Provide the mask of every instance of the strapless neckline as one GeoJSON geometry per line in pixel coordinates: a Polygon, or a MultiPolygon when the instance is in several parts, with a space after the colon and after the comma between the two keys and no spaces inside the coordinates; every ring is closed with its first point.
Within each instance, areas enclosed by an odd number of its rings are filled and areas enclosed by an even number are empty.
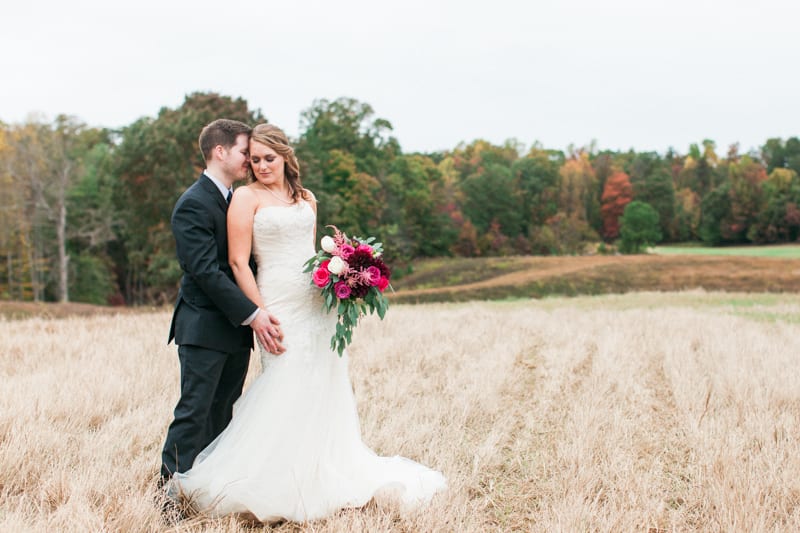
{"type": "Polygon", "coordinates": [[[308,206],[308,202],[304,200],[300,200],[298,203],[291,205],[284,206],[278,205],[269,205],[261,206],[256,209],[255,214],[257,214],[262,211],[269,209],[295,209],[299,207],[308,206]]]}

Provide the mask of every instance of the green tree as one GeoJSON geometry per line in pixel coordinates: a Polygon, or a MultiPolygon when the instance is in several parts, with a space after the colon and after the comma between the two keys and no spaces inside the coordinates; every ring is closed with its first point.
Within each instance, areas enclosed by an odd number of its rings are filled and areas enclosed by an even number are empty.
{"type": "Polygon", "coordinates": [[[102,304],[108,303],[110,298],[119,291],[115,274],[111,251],[119,245],[118,236],[120,225],[114,203],[114,190],[117,183],[113,170],[113,149],[109,142],[98,142],[85,154],[83,172],[69,193],[68,202],[70,206],[68,219],[70,252],[76,259],[70,263],[70,297],[74,301],[102,304]]]}
{"type": "Polygon", "coordinates": [[[350,176],[343,194],[342,208],[338,218],[338,224],[349,233],[357,236],[366,237],[374,233],[374,229],[380,226],[382,212],[385,202],[382,186],[377,179],[366,173],[356,172],[350,176]]]}
{"type": "MultiPolygon", "coordinates": [[[[391,162],[400,152],[399,142],[391,135],[392,127],[389,121],[374,117],[372,106],[349,98],[340,98],[335,100],[317,100],[301,114],[301,132],[296,144],[296,151],[300,164],[303,183],[314,192],[318,200],[318,219],[325,224],[335,224],[348,231],[347,225],[354,217],[353,209],[346,206],[347,185],[354,179],[363,185],[367,176],[372,177],[383,190],[386,186],[385,182],[391,162]]],[[[362,221],[370,220],[379,225],[384,207],[371,201],[372,207],[382,212],[360,213],[362,221]]],[[[367,188],[375,195],[383,197],[387,191],[376,192],[374,183],[367,188]]],[[[381,230],[379,226],[363,230],[371,233],[381,230]]]]}
{"type": "Polygon", "coordinates": [[[621,220],[620,235],[620,250],[624,253],[638,253],[643,249],[660,241],[662,237],[659,221],[659,214],[654,208],[645,202],[633,201],[626,206],[621,220]]]}
{"type": "Polygon", "coordinates": [[[769,138],[761,149],[761,157],[767,167],[767,172],[771,174],[774,169],[779,169],[784,168],[793,170],[800,175],[800,138],[796,137],[791,137],[784,142],[781,138],[769,138]]]}
{"type": "Polygon", "coordinates": [[[675,191],[670,162],[653,152],[647,152],[636,155],[629,165],[629,173],[635,199],[650,204],[658,213],[661,226],[662,235],[667,238],[672,238],[675,209],[675,191]]]}
{"type": "Polygon", "coordinates": [[[398,228],[396,245],[404,250],[408,258],[448,255],[457,235],[457,230],[447,208],[448,190],[443,174],[439,167],[430,157],[418,154],[398,156],[391,162],[389,175],[386,180],[386,188],[389,198],[386,203],[385,222],[396,221],[398,228]]]}
{"type": "Polygon", "coordinates": [[[115,152],[115,172],[120,184],[115,190],[115,203],[119,213],[121,225],[120,232],[124,248],[120,255],[121,282],[126,300],[131,303],[166,302],[173,300],[180,275],[179,267],[175,259],[174,240],[170,231],[170,219],[173,206],[182,192],[195,181],[205,165],[197,144],[200,132],[205,125],[218,118],[223,117],[253,124],[264,121],[260,111],[250,111],[246,101],[240,98],[235,99],[214,93],[194,93],[186,96],[182,105],[175,109],[162,108],[156,118],[143,117],[121,131],[120,143],[115,152]]]}
{"type": "Polygon", "coordinates": [[[748,231],[748,239],[759,244],[766,243],[793,241],[797,239],[800,220],[796,219],[797,207],[800,203],[800,179],[794,170],[786,168],[775,168],[763,184],[763,206],[758,213],[755,223],[751,225],[748,231]]]}
{"type": "Polygon", "coordinates": [[[725,182],[710,192],[701,201],[701,214],[698,232],[700,238],[705,244],[714,246],[727,243],[733,240],[734,236],[731,230],[732,220],[732,214],[730,194],[730,182],[725,182]]]}
{"type": "Polygon", "coordinates": [[[392,125],[388,120],[381,118],[374,118],[374,110],[370,105],[350,98],[341,98],[331,101],[325,99],[317,100],[301,114],[300,138],[297,144],[297,151],[301,161],[309,170],[308,175],[313,177],[315,185],[325,175],[326,163],[332,150],[336,150],[353,155],[356,165],[356,170],[378,177],[384,172],[388,163],[400,151],[399,142],[391,135],[392,125]],[[321,171],[322,177],[316,174],[321,171]]]}
{"type": "Polygon", "coordinates": [[[515,187],[520,195],[521,218],[524,232],[527,236],[532,229],[541,225],[558,211],[559,169],[563,162],[563,154],[534,147],[528,152],[526,156],[513,162],[511,166],[511,172],[516,182],[515,187]]]}
{"type": "Polygon", "coordinates": [[[460,187],[463,194],[463,211],[465,216],[471,220],[480,234],[487,233],[493,220],[497,222],[503,234],[509,237],[514,237],[521,233],[522,225],[520,199],[515,186],[515,181],[510,168],[504,165],[491,163],[484,166],[477,172],[469,176],[462,182],[460,187]]]}
{"type": "Polygon", "coordinates": [[[634,188],[634,197],[638,200],[647,203],[653,207],[659,215],[662,235],[670,239],[674,239],[674,232],[673,228],[675,213],[675,191],[672,177],[668,170],[662,166],[660,166],[645,177],[643,181],[639,182],[638,190],[634,188]]]}

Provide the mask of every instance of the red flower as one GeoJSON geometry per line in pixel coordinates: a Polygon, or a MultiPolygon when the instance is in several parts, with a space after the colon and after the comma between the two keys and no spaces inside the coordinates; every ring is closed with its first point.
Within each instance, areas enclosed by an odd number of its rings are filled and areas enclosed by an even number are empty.
{"type": "Polygon", "coordinates": [[[327,265],[321,266],[313,272],[313,280],[316,285],[321,288],[325,287],[329,283],[330,279],[330,273],[327,268],[327,265]]]}
{"type": "Polygon", "coordinates": [[[377,285],[379,290],[382,292],[388,287],[390,282],[388,278],[386,277],[381,277],[379,280],[377,285]]]}

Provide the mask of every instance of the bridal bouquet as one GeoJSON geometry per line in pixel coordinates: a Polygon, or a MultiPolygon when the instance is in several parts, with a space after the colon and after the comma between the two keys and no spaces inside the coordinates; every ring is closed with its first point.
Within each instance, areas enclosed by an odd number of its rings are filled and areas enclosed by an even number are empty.
{"type": "Polygon", "coordinates": [[[361,316],[376,312],[382,320],[388,307],[388,301],[382,293],[390,284],[390,270],[382,259],[382,243],[376,242],[374,237],[363,239],[356,237],[349,238],[335,226],[327,226],[333,229],[333,236],[324,236],[321,240],[321,250],[306,262],[304,272],[312,272],[311,283],[321,289],[325,309],[329,312],[336,306],[338,317],[335,332],[331,339],[331,348],[336,350],[341,358],[344,348],[351,342],[353,330],[361,316]]]}

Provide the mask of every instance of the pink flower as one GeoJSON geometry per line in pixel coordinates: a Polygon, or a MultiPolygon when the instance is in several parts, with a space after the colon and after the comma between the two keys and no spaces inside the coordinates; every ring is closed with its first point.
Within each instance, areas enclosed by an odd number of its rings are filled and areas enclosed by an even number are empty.
{"type": "Polygon", "coordinates": [[[389,285],[389,279],[385,277],[380,277],[379,281],[377,285],[380,291],[383,292],[389,285]]]}
{"type": "Polygon", "coordinates": [[[339,248],[339,255],[342,259],[346,260],[351,257],[355,250],[353,246],[349,244],[342,244],[339,248]]]}
{"type": "Polygon", "coordinates": [[[343,281],[339,281],[334,285],[334,289],[337,297],[341,300],[346,299],[350,296],[351,292],[350,287],[343,281]]]}
{"type": "Polygon", "coordinates": [[[375,266],[369,266],[365,271],[366,275],[365,280],[370,286],[374,286],[378,285],[382,276],[379,268],[375,266]]]}
{"type": "Polygon", "coordinates": [[[330,279],[330,274],[327,268],[327,265],[318,267],[313,273],[313,281],[318,287],[323,288],[329,283],[330,279]]]}
{"type": "Polygon", "coordinates": [[[335,245],[338,248],[347,241],[346,235],[342,232],[335,226],[330,225],[326,227],[330,227],[334,229],[334,233],[333,238],[335,245]]]}
{"type": "Polygon", "coordinates": [[[357,251],[364,252],[371,254],[373,250],[372,247],[366,244],[359,244],[358,248],[357,246],[357,251]]]}

